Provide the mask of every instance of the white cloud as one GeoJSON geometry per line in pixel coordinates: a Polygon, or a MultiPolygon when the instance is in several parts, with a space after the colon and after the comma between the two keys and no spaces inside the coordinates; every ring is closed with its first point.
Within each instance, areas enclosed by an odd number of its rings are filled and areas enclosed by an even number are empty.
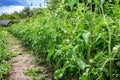
{"type": "Polygon", "coordinates": [[[15,12],[13,11],[18,11],[18,12],[24,9],[24,6],[2,6],[4,7],[0,7],[0,15],[4,13],[8,13],[9,14],[15,12]]]}
{"type": "MultiPolygon", "coordinates": [[[[14,12],[14,11],[18,11],[18,12],[24,9],[25,6],[16,5],[18,6],[14,5],[16,6],[12,5],[10,6],[4,6],[0,7],[0,15],[4,13],[6,13],[10,14],[14,12]]],[[[35,6],[36,8],[39,7],[40,3],[42,8],[43,6],[43,8],[47,6],[45,4],[44,6],[44,1],[46,0],[18,0],[20,4],[21,3],[28,4],[30,7],[32,2],[34,8],[35,6]]],[[[1,4],[1,3],[0,2],[0,4],[1,4]]]]}
{"type": "Polygon", "coordinates": [[[32,3],[33,6],[39,6],[41,4],[42,7],[44,7],[44,1],[46,0],[26,0],[27,4],[29,4],[30,7],[32,3]]]}

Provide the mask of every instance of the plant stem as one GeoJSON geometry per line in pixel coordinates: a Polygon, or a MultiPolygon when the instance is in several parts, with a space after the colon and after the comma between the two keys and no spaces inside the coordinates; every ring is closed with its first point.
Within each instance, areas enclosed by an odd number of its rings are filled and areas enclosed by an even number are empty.
{"type": "MultiPolygon", "coordinates": [[[[107,22],[106,21],[105,14],[104,17],[103,15],[106,26],[108,30],[109,41],[108,42],[108,50],[110,56],[111,54],[111,31],[109,27],[107,22]]],[[[109,70],[110,72],[110,80],[112,80],[112,61],[110,60],[109,70]]]]}
{"type": "MultiPolygon", "coordinates": [[[[93,43],[93,29],[92,16],[92,7],[93,9],[92,4],[91,2],[90,7],[90,25],[91,33],[90,31],[91,34],[90,39],[91,43],[90,41],[91,45],[90,49],[91,51],[89,52],[92,52],[92,57],[94,55],[93,50],[92,41],[93,43]]],[[[91,58],[91,55],[90,56],[91,58]]]]}
{"type": "MultiPolygon", "coordinates": [[[[106,26],[108,30],[108,34],[109,38],[108,43],[108,51],[110,56],[111,54],[111,30],[106,20],[106,19],[103,8],[101,5],[102,15],[103,13],[103,18],[105,22],[106,26]]],[[[112,60],[110,59],[109,69],[110,75],[110,80],[112,80],[112,71],[113,73],[112,68],[112,60]]]]}

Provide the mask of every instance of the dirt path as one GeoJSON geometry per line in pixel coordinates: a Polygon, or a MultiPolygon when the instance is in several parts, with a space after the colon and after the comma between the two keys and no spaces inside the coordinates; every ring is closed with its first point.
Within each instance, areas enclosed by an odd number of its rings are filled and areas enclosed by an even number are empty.
{"type": "Polygon", "coordinates": [[[45,73],[47,72],[44,66],[39,66],[34,63],[33,62],[35,58],[29,53],[30,52],[26,50],[19,40],[12,35],[7,32],[6,31],[7,35],[8,49],[12,52],[16,54],[16,56],[12,58],[12,66],[11,70],[9,74],[9,80],[51,80],[50,78],[46,78],[47,74],[45,73]],[[35,74],[35,70],[38,68],[39,68],[38,70],[42,69],[40,70],[44,72],[42,72],[39,74],[34,75],[35,74]],[[25,76],[25,71],[26,71],[29,70],[27,73],[31,75],[30,76],[26,75],[25,76]],[[33,76],[36,77],[36,75],[37,75],[38,78],[33,79],[33,76]]]}

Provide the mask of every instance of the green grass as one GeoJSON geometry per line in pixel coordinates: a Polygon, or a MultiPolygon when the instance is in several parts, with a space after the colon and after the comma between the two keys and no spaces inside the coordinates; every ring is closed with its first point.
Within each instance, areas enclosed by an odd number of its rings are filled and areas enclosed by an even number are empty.
{"type": "Polygon", "coordinates": [[[0,30],[0,79],[3,80],[8,78],[8,74],[10,70],[11,66],[10,61],[9,61],[13,55],[13,53],[8,51],[6,47],[6,39],[4,31],[0,30]]]}
{"type": "Polygon", "coordinates": [[[45,68],[41,67],[39,67],[35,68],[29,69],[24,72],[25,75],[32,76],[32,80],[48,80],[50,79],[46,78],[46,75],[44,71],[46,71],[45,68]]]}

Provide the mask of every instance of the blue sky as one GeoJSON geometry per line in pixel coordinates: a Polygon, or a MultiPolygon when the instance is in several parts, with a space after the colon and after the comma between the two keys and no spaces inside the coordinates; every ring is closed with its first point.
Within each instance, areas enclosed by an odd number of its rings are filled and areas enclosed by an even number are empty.
{"type": "Polygon", "coordinates": [[[43,6],[44,0],[0,0],[0,8],[2,6],[6,6],[17,5],[26,6],[30,6],[32,2],[33,5],[37,5],[42,4],[43,6]]]}
{"type": "Polygon", "coordinates": [[[44,7],[44,0],[0,0],[0,15],[3,13],[11,13],[15,11],[20,11],[21,10],[26,6],[31,6],[31,4],[34,6],[39,6],[41,4],[42,7],[44,7]]]}

